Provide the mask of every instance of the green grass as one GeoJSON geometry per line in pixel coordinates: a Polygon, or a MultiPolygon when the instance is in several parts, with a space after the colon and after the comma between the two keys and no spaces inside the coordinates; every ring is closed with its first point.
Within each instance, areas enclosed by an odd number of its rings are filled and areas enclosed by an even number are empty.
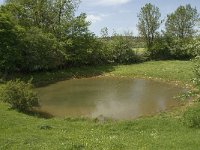
{"type": "Polygon", "coordinates": [[[151,61],[153,62],[149,62],[133,65],[126,65],[116,66],[114,70],[109,74],[116,76],[136,77],[143,78],[147,78],[162,79],[168,81],[179,81],[185,83],[190,83],[192,78],[194,78],[193,67],[193,63],[190,61],[151,61]]]}
{"type": "Polygon", "coordinates": [[[0,149],[29,149],[42,150],[46,149],[50,150],[59,149],[106,149],[110,150],[129,149],[170,149],[192,149],[190,150],[198,149],[200,145],[199,141],[200,135],[200,130],[185,127],[179,118],[170,115],[169,113],[147,118],[143,118],[132,121],[121,121],[115,122],[113,121],[102,123],[87,119],[44,119],[28,116],[8,109],[5,104],[0,104],[0,112],[1,116],[0,121],[1,122],[0,129],[1,132],[0,137],[0,149]]]}
{"type": "MultiPolygon", "coordinates": [[[[62,119],[56,118],[48,119],[44,119],[26,115],[9,109],[7,105],[3,103],[0,103],[0,149],[29,149],[42,150],[46,149],[50,150],[59,149],[69,149],[74,150],[87,149],[92,150],[96,149],[115,150],[124,149],[128,150],[137,149],[186,149],[199,149],[200,145],[200,129],[187,128],[182,122],[181,118],[184,108],[178,108],[172,112],[168,112],[149,117],[145,117],[129,121],[108,121],[104,123],[89,119],[73,118],[62,119]]],[[[35,84],[39,84],[43,80],[44,83],[50,83],[55,81],[77,77],[87,77],[95,75],[112,76],[123,77],[121,76],[131,77],[160,78],[167,81],[180,81],[183,83],[191,83],[191,79],[194,75],[192,72],[192,63],[187,61],[159,61],[155,62],[148,62],[140,64],[132,65],[109,66],[96,67],[98,68],[93,67],[73,68],[69,70],[28,75],[22,78],[28,79],[31,75],[34,79],[35,84]]]]}

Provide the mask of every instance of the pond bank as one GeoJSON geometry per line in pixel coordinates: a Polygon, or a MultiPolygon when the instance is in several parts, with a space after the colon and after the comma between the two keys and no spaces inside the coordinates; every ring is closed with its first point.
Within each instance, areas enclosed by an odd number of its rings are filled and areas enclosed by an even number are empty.
{"type": "Polygon", "coordinates": [[[96,77],[100,76],[121,77],[142,78],[149,79],[160,80],[177,84],[188,84],[192,85],[191,79],[194,77],[193,68],[193,63],[190,61],[152,61],[148,62],[144,62],[146,63],[128,65],[110,66],[83,67],[77,68],[70,68],[63,70],[48,72],[42,72],[26,74],[15,74],[11,76],[8,77],[8,79],[12,79],[19,78],[23,80],[27,81],[31,79],[33,84],[38,87],[43,86],[54,83],[60,81],[77,78],[81,78],[96,77]]]}

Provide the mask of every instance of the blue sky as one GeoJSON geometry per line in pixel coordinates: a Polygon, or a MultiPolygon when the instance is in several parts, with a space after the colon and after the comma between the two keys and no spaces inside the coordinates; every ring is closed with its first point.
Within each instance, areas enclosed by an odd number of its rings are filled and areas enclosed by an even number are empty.
{"type": "MultiPolygon", "coordinates": [[[[137,28],[136,26],[138,21],[137,16],[139,12],[141,7],[145,5],[147,3],[151,3],[159,7],[162,15],[161,18],[164,19],[166,18],[166,15],[174,11],[177,7],[181,5],[185,5],[189,3],[190,3],[194,8],[195,6],[200,14],[200,0],[82,0],[82,1],[79,7],[77,14],[80,14],[82,12],[86,13],[88,15],[87,20],[92,22],[91,23],[90,30],[94,32],[95,34],[99,35],[101,28],[106,27],[108,27],[110,35],[111,33],[112,35],[113,30],[117,31],[118,33],[122,33],[125,31],[129,31],[133,32],[134,35],[137,35],[137,28]]],[[[3,0],[0,0],[1,4],[3,0]]]]}
{"type": "Polygon", "coordinates": [[[78,12],[86,12],[88,16],[88,20],[92,22],[90,29],[98,35],[100,32],[101,28],[106,27],[108,27],[111,35],[114,29],[116,32],[122,33],[129,30],[129,31],[133,32],[134,35],[137,35],[137,27],[136,27],[138,20],[137,16],[140,11],[141,7],[145,5],[147,3],[151,3],[159,7],[162,15],[160,18],[165,19],[167,15],[168,14],[174,11],[177,7],[181,5],[185,5],[189,3],[190,3],[194,8],[195,6],[200,14],[200,0],[82,0],[82,4],[81,2],[78,12]]]}

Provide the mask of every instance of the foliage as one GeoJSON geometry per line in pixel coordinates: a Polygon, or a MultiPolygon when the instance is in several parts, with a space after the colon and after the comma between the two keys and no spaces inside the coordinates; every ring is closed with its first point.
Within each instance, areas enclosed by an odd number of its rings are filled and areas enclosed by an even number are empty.
{"type": "Polygon", "coordinates": [[[99,57],[98,56],[100,52],[99,49],[102,47],[99,47],[99,43],[97,39],[94,34],[89,31],[88,27],[90,23],[86,21],[86,14],[81,14],[81,15],[73,19],[70,23],[66,31],[67,35],[65,39],[68,44],[64,47],[66,47],[66,54],[69,56],[67,62],[68,65],[76,66],[85,65],[89,65],[94,63],[94,61],[96,65],[97,64],[100,62],[101,53],[99,57]]]}
{"type": "Polygon", "coordinates": [[[200,128],[200,104],[196,104],[195,106],[191,107],[188,108],[185,112],[183,116],[183,120],[185,125],[189,127],[200,128]]]}
{"type": "Polygon", "coordinates": [[[159,20],[161,15],[159,11],[159,8],[149,3],[142,7],[140,12],[138,16],[139,20],[138,25],[138,29],[141,36],[144,37],[144,38],[146,42],[148,50],[149,49],[151,48],[157,35],[157,31],[160,26],[160,22],[159,20]]]}
{"type": "Polygon", "coordinates": [[[44,33],[42,30],[35,27],[31,27],[24,35],[24,37],[22,41],[21,48],[20,46],[22,55],[21,56],[22,62],[20,66],[20,70],[24,72],[34,71],[41,70],[46,70],[55,69],[63,65],[66,57],[67,57],[64,52],[64,43],[58,41],[53,34],[49,33],[44,33]]]}
{"type": "MultiPolygon", "coordinates": [[[[80,16],[74,17],[74,12],[78,4],[78,0],[72,1],[40,1],[34,2],[31,0],[26,1],[22,0],[8,0],[6,5],[1,6],[0,11],[2,15],[5,14],[4,16],[8,16],[7,22],[2,17],[2,23],[8,23],[9,20],[12,26],[11,33],[8,29],[2,30],[2,40],[5,44],[0,45],[2,56],[1,63],[0,67],[2,71],[6,69],[13,72],[26,72],[42,70],[48,70],[57,69],[61,67],[66,67],[66,65],[84,65],[93,64],[93,62],[99,62],[95,59],[100,60],[98,48],[100,44],[97,40],[93,33],[88,30],[89,22],[86,22],[86,14],[81,14],[80,16]],[[23,33],[19,34],[19,32],[15,29],[18,28],[23,29],[23,33]],[[4,36],[5,33],[8,36],[4,36]],[[14,35],[9,35],[12,33],[14,35]]],[[[2,25],[2,28],[9,27],[8,25],[2,25]]]]}
{"type": "Polygon", "coordinates": [[[183,39],[186,38],[194,36],[195,32],[195,28],[196,24],[199,20],[199,16],[196,8],[192,8],[191,5],[188,5],[184,6],[179,6],[174,13],[171,14],[167,16],[167,18],[166,25],[165,23],[167,33],[171,35],[170,36],[183,39]]]}
{"type": "Polygon", "coordinates": [[[108,33],[108,29],[109,28],[105,27],[103,28],[102,28],[100,33],[102,38],[108,38],[109,34],[108,33]]]}
{"type": "Polygon", "coordinates": [[[151,60],[152,59],[170,59],[187,60],[191,59],[197,56],[198,46],[198,40],[194,38],[195,34],[195,30],[196,24],[199,18],[198,12],[197,12],[196,8],[193,8],[189,5],[185,5],[187,6],[182,6],[178,7],[176,11],[168,16],[167,19],[165,26],[166,26],[166,32],[162,32],[165,33],[160,38],[156,40],[152,47],[149,51],[151,60]]]}
{"type": "MultiPolygon", "coordinates": [[[[9,73],[19,72],[22,73],[27,73],[35,71],[47,71],[61,69],[73,66],[98,65],[113,64],[124,64],[135,63],[153,59],[157,60],[166,59],[189,59],[197,56],[196,45],[198,45],[192,37],[181,39],[176,37],[172,37],[168,30],[164,35],[160,35],[157,31],[161,24],[159,8],[149,3],[142,7],[138,16],[139,20],[138,27],[141,37],[133,37],[133,35],[128,32],[124,34],[120,34],[114,33],[113,36],[109,37],[108,32],[108,28],[104,27],[101,31],[102,38],[96,36],[89,30],[90,22],[87,21],[87,15],[83,13],[75,17],[75,12],[79,4],[80,0],[39,0],[35,1],[31,0],[6,0],[4,5],[0,5],[0,36],[1,40],[0,47],[0,74],[4,74],[5,79],[9,73]],[[135,48],[145,48],[145,41],[148,49],[147,55],[136,51],[135,48]]],[[[187,13],[189,20],[190,24],[198,17],[196,9],[191,8],[188,4],[186,7],[181,8],[179,13],[178,8],[174,15],[187,13]]],[[[195,26],[191,25],[191,29],[195,26]]]]}
{"type": "Polygon", "coordinates": [[[169,46],[171,53],[171,54],[174,59],[189,59],[187,60],[194,58],[200,54],[200,39],[198,38],[188,38],[186,39],[174,39],[170,42],[169,46]]]}
{"type": "Polygon", "coordinates": [[[128,32],[123,34],[118,34],[116,33],[110,37],[106,36],[99,39],[100,43],[102,43],[101,46],[99,45],[101,48],[102,55],[101,55],[104,61],[104,63],[113,64],[124,64],[137,63],[143,61],[142,56],[135,51],[134,48],[136,42],[134,41],[138,39],[135,39],[131,34],[130,36],[128,32]]]}
{"type": "Polygon", "coordinates": [[[49,33],[45,33],[40,29],[35,27],[31,27],[27,30],[21,26],[18,25],[14,22],[12,17],[7,14],[0,13],[0,28],[1,26],[0,35],[1,40],[0,47],[0,66],[1,72],[5,72],[5,73],[9,72],[24,71],[22,72],[41,70],[41,69],[45,70],[52,69],[56,68],[60,66],[64,63],[65,55],[63,51],[63,43],[58,41],[53,34],[49,33]]]}
{"type": "Polygon", "coordinates": [[[29,83],[26,83],[19,80],[15,80],[17,81],[11,81],[7,82],[4,86],[3,85],[0,91],[0,100],[9,104],[10,104],[11,108],[16,109],[20,111],[27,111],[35,107],[39,106],[38,98],[35,92],[33,92],[32,87],[33,86],[29,83]]]}
{"type": "Polygon", "coordinates": [[[65,24],[67,24],[74,16],[75,11],[78,6],[79,2],[79,0],[75,0],[71,1],[67,0],[60,1],[62,0],[36,0],[38,1],[30,0],[6,0],[6,4],[5,7],[9,13],[12,13],[18,20],[20,25],[27,27],[31,27],[32,26],[40,28],[44,31],[53,33],[60,37],[64,32],[65,24]]]}
{"type": "Polygon", "coordinates": [[[194,71],[196,76],[195,81],[195,82],[197,85],[197,87],[198,85],[200,89],[200,56],[197,56],[194,61],[195,63],[194,71]]]}
{"type": "Polygon", "coordinates": [[[188,50],[189,48],[191,52],[194,57],[199,56],[200,56],[200,37],[196,37],[198,38],[195,38],[189,43],[187,47],[188,47],[188,50]]]}
{"type": "Polygon", "coordinates": [[[130,37],[126,36],[118,35],[114,36],[113,35],[111,42],[111,47],[113,51],[112,53],[113,59],[114,62],[119,63],[136,63],[141,61],[141,59],[139,55],[138,56],[134,50],[133,52],[133,47],[130,37]]]}
{"type": "Polygon", "coordinates": [[[200,43],[198,38],[190,38],[180,39],[174,38],[168,35],[169,34],[164,34],[164,35],[157,38],[154,44],[150,50],[148,50],[149,55],[150,59],[159,60],[173,59],[178,60],[189,60],[194,58],[199,54],[200,48],[199,50],[200,43]]]}
{"type": "Polygon", "coordinates": [[[149,55],[149,58],[155,60],[167,60],[172,58],[172,56],[168,43],[169,39],[167,37],[163,36],[163,37],[161,36],[157,38],[154,43],[152,47],[147,51],[149,55]]]}
{"type": "Polygon", "coordinates": [[[170,43],[168,43],[169,48],[173,59],[186,60],[188,60],[195,57],[195,52],[194,54],[193,49],[194,51],[193,46],[191,46],[192,39],[172,39],[170,43]]]}
{"type": "Polygon", "coordinates": [[[17,25],[14,21],[12,17],[8,14],[0,13],[0,40],[1,38],[0,47],[0,71],[3,72],[7,73],[14,70],[16,71],[18,67],[18,66],[21,62],[21,53],[19,50],[19,46],[21,42],[21,37],[24,31],[24,29],[17,25]]]}

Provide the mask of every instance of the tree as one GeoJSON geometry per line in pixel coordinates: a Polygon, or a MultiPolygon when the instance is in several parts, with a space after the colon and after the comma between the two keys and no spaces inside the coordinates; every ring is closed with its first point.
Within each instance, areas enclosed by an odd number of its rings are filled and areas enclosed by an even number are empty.
{"type": "Polygon", "coordinates": [[[14,71],[17,71],[18,69],[19,64],[21,64],[21,51],[19,51],[19,47],[21,42],[22,34],[23,36],[24,29],[17,25],[13,18],[8,14],[2,13],[0,13],[0,54],[0,72],[4,72],[4,73],[6,77],[7,73],[14,71]]]}
{"type": "Polygon", "coordinates": [[[182,39],[193,36],[195,32],[195,26],[196,26],[199,19],[199,15],[196,8],[192,8],[191,5],[187,4],[189,5],[183,6],[178,7],[176,11],[167,16],[167,20],[165,25],[166,27],[166,32],[171,36],[182,39]]]}
{"type": "Polygon", "coordinates": [[[100,33],[102,38],[107,38],[108,36],[108,29],[109,28],[106,27],[102,28],[100,33]]]}
{"type": "Polygon", "coordinates": [[[46,31],[46,32],[50,32],[53,33],[59,37],[60,37],[62,32],[60,31],[64,31],[65,25],[66,24],[74,18],[75,11],[79,4],[80,0],[6,0],[7,6],[7,11],[12,13],[13,11],[13,16],[15,16],[19,21],[20,25],[28,27],[33,26],[40,28],[46,31]]]}
{"type": "Polygon", "coordinates": [[[83,13],[78,16],[74,18],[73,19],[73,20],[66,25],[66,27],[65,34],[66,34],[65,38],[66,44],[66,53],[69,55],[68,64],[73,65],[86,65],[90,64],[90,57],[93,53],[93,52],[96,48],[95,44],[97,43],[96,40],[96,38],[94,34],[90,32],[88,27],[90,24],[91,23],[86,21],[86,17],[87,17],[85,13],[83,13]]]}
{"type": "Polygon", "coordinates": [[[48,70],[55,69],[63,65],[64,63],[65,57],[63,45],[65,45],[61,42],[58,42],[58,41],[53,34],[49,33],[45,33],[40,29],[36,27],[32,27],[28,30],[27,30],[22,41],[20,48],[20,50],[22,54],[22,62],[20,66],[20,70],[24,72],[34,71],[41,70],[48,70]]]}
{"type": "Polygon", "coordinates": [[[142,7],[140,12],[138,16],[139,20],[138,25],[137,25],[140,35],[145,39],[148,50],[149,49],[153,46],[153,43],[155,39],[157,34],[157,30],[159,29],[161,23],[160,20],[161,15],[159,11],[159,8],[149,3],[142,7]]]}

